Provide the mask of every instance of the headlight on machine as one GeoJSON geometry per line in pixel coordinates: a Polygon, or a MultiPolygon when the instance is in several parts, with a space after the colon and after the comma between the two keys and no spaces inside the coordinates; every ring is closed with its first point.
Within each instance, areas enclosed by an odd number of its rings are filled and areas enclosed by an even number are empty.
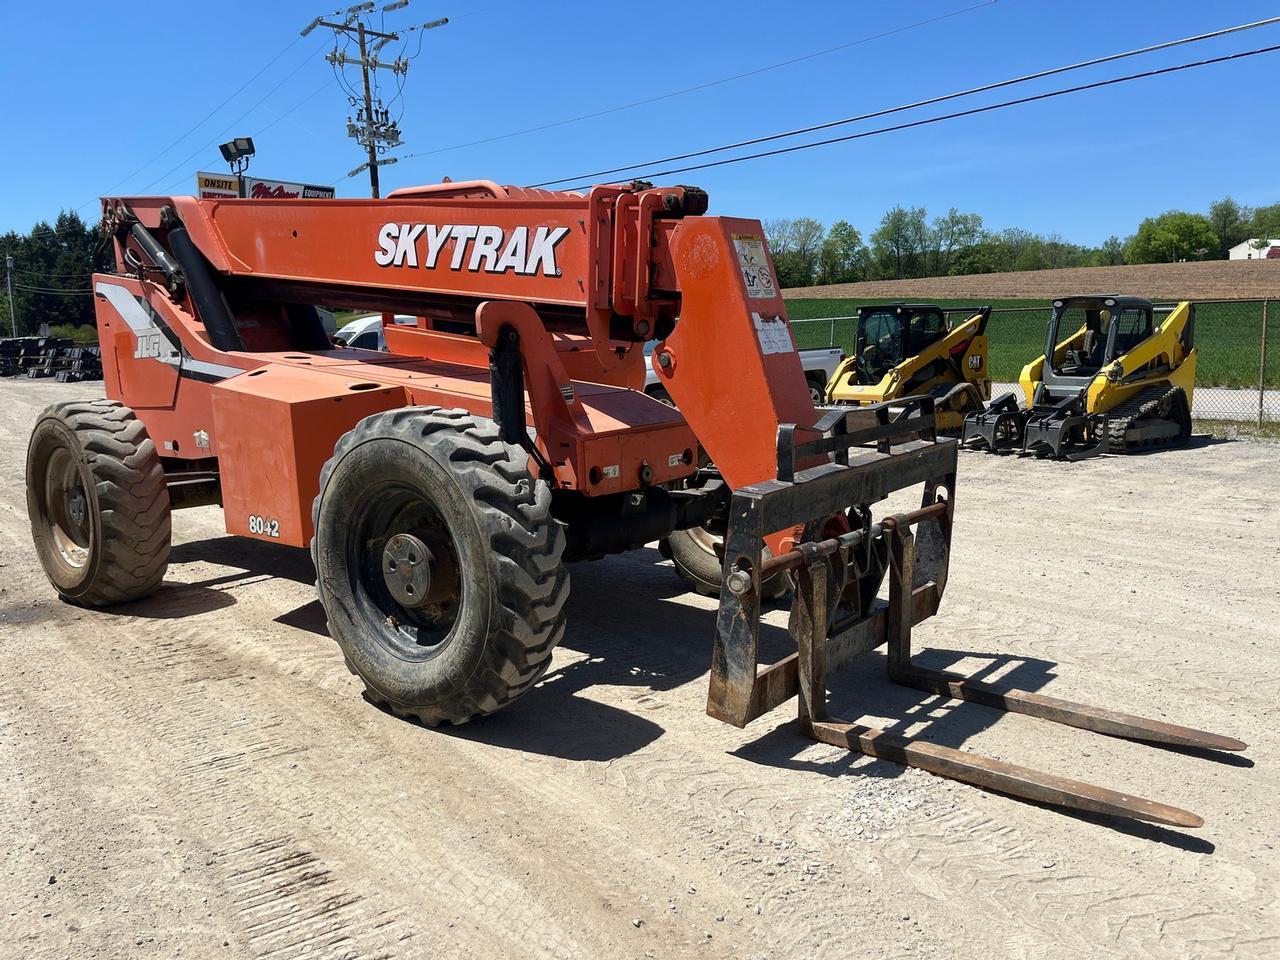
{"type": "Polygon", "coordinates": [[[1123,369],[1120,363],[1116,362],[1106,369],[1106,376],[1109,381],[1113,382],[1117,382],[1123,378],[1123,369]]]}

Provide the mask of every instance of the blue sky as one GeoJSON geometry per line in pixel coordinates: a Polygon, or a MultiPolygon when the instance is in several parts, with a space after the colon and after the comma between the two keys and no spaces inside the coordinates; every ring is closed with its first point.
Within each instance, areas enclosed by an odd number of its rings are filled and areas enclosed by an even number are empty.
{"type": "MultiPolygon", "coordinates": [[[[645,160],[890,106],[1087,58],[1280,14],[1280,2],[1002,0],[937,22],[700,91],[533,133],[455,149],[457,145],[571,118],[738,74],[977,5],[982,0],[684,3],[518,2],[514,0],[414,0],[386,18],[390,27],[449,15],[450,25],[427,33],[393,112],[403,109],[404,153],[436,151],[383,169],[384,188],[454,177],[529,183],[645,160]]],[[[196,170],[225,170],[215,144],[234,135],[254,135],[258,153],[250,171],[261,176],[337,184],[341,195],[367,195],[367,178],[336,179],[362,161],[358,147],[344,135],[348,104],[322,54],[333,46],[327,30],[293,42],[299,29],[334,0],[234,6],[176,1],[163,4],[57,3],[8,5],[0,79],[7,96],[8,148],[0,153],[0,230],[22,229],[74,206],[93,221],[100,193],[190,193],[196,170]],[[278,55],[277,60],[220,110],[217,106],[278,55]],[[17,144],[30,143],[39,159],[31,161],[17,144]]],[[[710,191],[713,213],[754,217],[813,216],[827,223],[843,218],[868,233],[892,204],[979,212],[990,228],[1021,226],[1089,244],[1133,231],[1141,217],[1172,208],[1200,210],[1226,193],[1249,205],[1280,201],[1275,161],[1280,149],[1275,90],[1280,53],[1271,54],[880,137],[676,176],[710,191]]],[[[1209,56],[1280,43],[1280,25],[973,98],[974,104],[1209,56]]]]}

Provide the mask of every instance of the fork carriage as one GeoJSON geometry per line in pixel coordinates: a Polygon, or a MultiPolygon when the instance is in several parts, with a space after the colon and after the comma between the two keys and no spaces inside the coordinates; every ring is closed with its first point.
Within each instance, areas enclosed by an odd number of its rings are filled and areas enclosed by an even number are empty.
{"type": "Polygon", "coordinates": [[[829,410],[815,427],[823,435],[797,444],[798,427],[785,425],[778,430],[778,479],[738,489],[733,493],[725,552],[724,582],[712,658],[708,714],[739,728],[797,696],[799,730],[814,739],[1032,801],[1184,827],[1201,827],[1203,819],[1189,811],[1094,785],[831,717],[826,702],[826,676],[884,644],[889,680],[933,694],[1151,744],[1216,751],[1240,751],[1247,745],[1229,737],[920,668],[912,663],[912,627],[937,613],[948,577],[958,442],[936,436],[932,397],[916,397],[854,410],[829,410]],[[796,589],[788,629],[798,649],[780,661],[762,666],[758,663],[760,583],[780,571],[791,571],[796,589]],[[874,521],[869,508],[894,492],[923,484],[921,507],[874,521]],[[762,549],[763,538],[774,531],[803,526],[802,540],[790,551],[768,558],[762,549]],[[815,529],[816,523],[846,510],[846,530],[815,529]],[[887,600],[878,596],[887,576],[887,600]]]}

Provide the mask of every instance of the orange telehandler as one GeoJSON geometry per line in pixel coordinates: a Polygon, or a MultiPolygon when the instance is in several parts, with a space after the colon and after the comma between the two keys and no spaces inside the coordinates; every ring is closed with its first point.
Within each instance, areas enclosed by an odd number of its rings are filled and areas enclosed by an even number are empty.
{"type": "Polygon", "coordinates": [[[883,644],[894,681],[1122,737],[1207,749],[1244,749],[1226,737],[972,681],[911,664],[911,627],[936,612],[946,583],[957,457],[955,441],[937,438],[930,396],[854,409],[815,411],[758,221],[705,215],[707,196],[697,188],[602,184],[585,193],[541,191],[474,181],[400,190],[381,200],[104,198],[102,226],[118,269],[93,276],[107,397],[50,406],[35,424],[27,459],[28,505],[36,548],[53,586],[66,601],[99,608],[145,597],[161,583],[169,555],[171,509],[220,503],[228,533],[311,549],[329,630],[374,702],[427,724],[460,723],[504,707],[539,680],[564,629],[569,562],[636,548],[677,530],[707,525],[725,536],[723,584],[712,652],[708,713],[739,727],[798,694],[801,729],[814,738],[1032,800],[1192,827],[1201,819],[1177,808],[827,717],[825,673],[883,644]],[[757,662],[761,583],[784,570],[796,581],[790,626],[798,651],[763,668],[757,662]],[[383,311],[387,353],[336,346],[325,336],[315,307],[383,311]],[[659,339],[653,365],[677,408],[645,396],[643,343],[659,339]],[[908,486],[923,490],[920,509],[876,518],[872,506],[908,486]],[[414,326],[391,322],[396,313],[418,318],[414,326]]]}

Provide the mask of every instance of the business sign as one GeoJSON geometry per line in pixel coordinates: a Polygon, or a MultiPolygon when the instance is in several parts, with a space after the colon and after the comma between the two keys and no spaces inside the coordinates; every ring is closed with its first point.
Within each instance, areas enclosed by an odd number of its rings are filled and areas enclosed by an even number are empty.
{"type": "Polygon", "coordinates": [[[197,189],[196,196],[201,199],[213,199],[236,198],[240,197],[240,177],[225,174],[199,172],[197,176],[197,189]]]}
{"type": "Polygon", "coordinates": [[[244,196],[255,199],[287,199],[310,198],[331,199],[335,198],[335,188],[331,186],[319,186],[300,183],[244,177],[245,189],[244,196]]]}

